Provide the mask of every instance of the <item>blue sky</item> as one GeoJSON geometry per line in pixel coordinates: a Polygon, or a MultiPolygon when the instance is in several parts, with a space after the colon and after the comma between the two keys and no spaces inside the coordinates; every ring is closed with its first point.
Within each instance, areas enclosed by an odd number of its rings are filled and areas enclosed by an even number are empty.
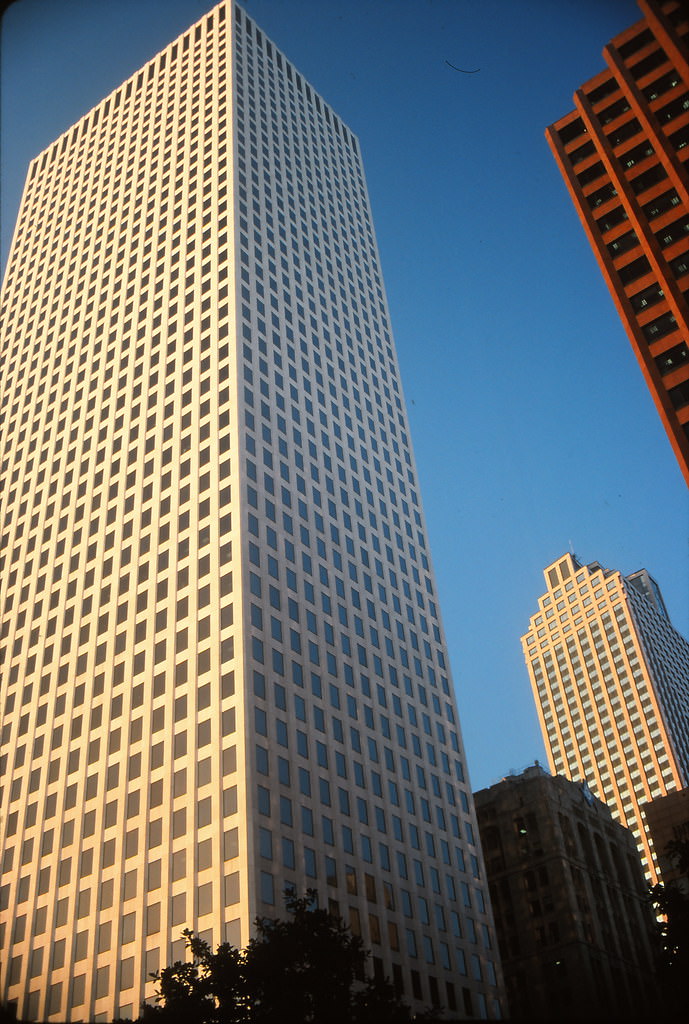
{"type": "MultiPolygon", "coordinates": [[[[247,0],[246,9],[360,138],[410,418],[473,787],[479,789],[545,755],[519,641],[543,589],[542,569],[571,546],[579,557],[628,572],[644,566],[658,579],[676,628],[689,634],[689,496],[600,273],[545,141],[544,128],[571,109],[574,89],[603,68],[602,47],[641,15],[633,0],[247,0]]],[[[210,7],[206,0],[17,0],[4,16],[1,59],[2,259],[6,257],[28,161],[210,7]]]]}

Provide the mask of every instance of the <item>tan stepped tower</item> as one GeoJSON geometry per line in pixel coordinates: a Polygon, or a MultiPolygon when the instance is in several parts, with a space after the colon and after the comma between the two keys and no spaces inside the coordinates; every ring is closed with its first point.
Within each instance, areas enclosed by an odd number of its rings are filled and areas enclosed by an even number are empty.
{"type": "Polygon", "coordinates": [[[574,781],[588,784],[593,794],[609,806],[615,819],[630,829],[636,840],[646,878],[653,885],[658,879],[658,859],[643,811],[644,803],[684,787],[689,783],[689,643],[672,627],[658,585],[645,569],[626,577],[595,562],[584,565],[569,553],[543,571],[547,588],[522,643],[551,770],[574,781]]]}

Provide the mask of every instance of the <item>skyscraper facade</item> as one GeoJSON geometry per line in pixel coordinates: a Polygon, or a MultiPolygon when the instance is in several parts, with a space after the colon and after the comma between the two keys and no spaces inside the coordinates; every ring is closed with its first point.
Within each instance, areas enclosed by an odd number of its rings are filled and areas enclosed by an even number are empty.
{"type": "Polygon", "coordinates": [[[645,569],[625,577],[618,571],[605,569],[597,561],[584,566],[569,553],[543,571],[547,587],[522,643],[551,770],[578,782],[586,782],[595,796],[609,805],[615,818],[631,830],[636,840],[646,876],[652,884],[658,880],[658,861],[642,808],[647,801],[685,787],[689,779],[689,643],[671,626],[658,586],[645,569]]]}
{"type": "Polygon", "coordinates": [[[608,67],[574,93],[575,109],[546,130],[548,140],[622,320],[687,483],[689,477],[689,167],[689,10],[681,0],[638,0],[645,18],[619,35],[602,51],[608,67]]]}
{"type": "Polygon", "coordinates": [[[414,1004],[438,1003],[467,1015],[499,1015],[497,965],[481,853],[359,147],[354,135],[242,10],[228,1],[221,3],[75,124],[30,165],[4,284],[2,315],[2,615],[0,887],[0,996],[28,1020],[105,1021],[134,1014],[154,990],[147,974],[183,955],[182,929],[189,926],[211,942],[247,943],[255,916],[281,916],[285,888],[317,888],[321,902],[340,912],[373,952],[373,964],[414,1004]]]}

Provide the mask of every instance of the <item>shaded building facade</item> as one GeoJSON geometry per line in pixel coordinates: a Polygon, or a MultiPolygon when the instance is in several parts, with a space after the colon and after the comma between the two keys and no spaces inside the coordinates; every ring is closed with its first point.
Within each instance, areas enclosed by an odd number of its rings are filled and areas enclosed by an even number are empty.
{"type": "Polygon", "coordinates": [[[586,785],[548,774],[537,765],[474,794],[495,918],[511,1020],[622,1020],[651,1020],[655,989],[652,964],[651,921],[638,854],[632,833],[612,819],[609,808],[592,796],[586,785]]]}
{"type": "Polygon", "coordinates": [[[373,964],[413,1005],[441,1004],[465,1015],[499,1016],[498,981],[490,908],[404,405],[358,142],[325,101],[240,8],[224,1],[130,77],[30,164],[3,289],[2,338],[1,625],[0,997],[28,1020],[105,1021],[133,1015],[154,990],[148,974],[183,955],[182,929],[189,926],[211,943],[246,944],[255,916],[280,916],[285,888],[317,888],[322,904],[340,912],[373,952],[373,964]]]}
{"type": "Polygon", "coordinates": [[[643,810],[658,858],[660,873],[660,880],[665,884],[685,880],[686,874],[680,871],[678,855],[667,849],[671,843],[689,844],[689,787],[655,799],[644,806],[643,810]]]}
{"type": "Polygon", "coordinates": [[[584,565],[569,553],[543,570],[546,587],[522,644],[551,771],[590,786],[592,793],[609,806],[615,818],[633,832],[649,883],[658,881],[658,861],[641,807],[649,801],[686,786],[689,774],[689,644],[672,626],[656,582],[645,569],[626,577],[595,562],[584,565]]]}
{"type": "Polygon", "coordinates": [[[546,135],[619,313],[687,483],[689,479],[689,117],[689,10],[682,0],[638,0],[645,18],[617,36],[602,52],[608,67],[574,93],[575,109],[547,129],[546,135]]]}

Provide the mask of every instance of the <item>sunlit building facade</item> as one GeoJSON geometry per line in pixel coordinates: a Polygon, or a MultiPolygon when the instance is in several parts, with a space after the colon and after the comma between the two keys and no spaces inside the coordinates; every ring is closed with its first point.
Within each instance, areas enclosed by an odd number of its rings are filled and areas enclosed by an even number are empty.
{"type": "Polygon", "coordinates": [[[365,182],[356,137],[240,8],[224,1],[76,123],[30,165],[2,294],[1,646],[0,999],[26,1020],[101,1021],[133,1015],[154,990],[148,974],[184,955],[182,930],[189,926],[211,942],[247,943],[255,916],[281,916],[285,888],[317,888],[321,903],[339,911],[373,952],[372,969],[388,977],[413,1006],[437,1003],[465,1016],[499,1016],[498,966],[478,835],[365,182]]]}
{"type": "Polygon", "coordinates": [[[602,52],[608,67],[574,93],[575,109],[546,130],[548,140],[623,323],[687,483],[689,479],[689,153],[689,8],[683,0],[638,0],[645,18],[618,35],[602,52]]]}
{"type": "Polygon", "coordinates": [[[594,795],[610,806],[613,816],[634,834],[645,874],[651,883],[658,881],[658,860],[642,807],[649,801],[686,786],[689,779],[689,644],[672,626],[656,582],[645,569],[625,577],[619,571],[606,569],[596,562],[584,565],[569,553],[543,571],[547,588],[522,643],[551,770],[572,780],[587,783],[594,795]]]}

